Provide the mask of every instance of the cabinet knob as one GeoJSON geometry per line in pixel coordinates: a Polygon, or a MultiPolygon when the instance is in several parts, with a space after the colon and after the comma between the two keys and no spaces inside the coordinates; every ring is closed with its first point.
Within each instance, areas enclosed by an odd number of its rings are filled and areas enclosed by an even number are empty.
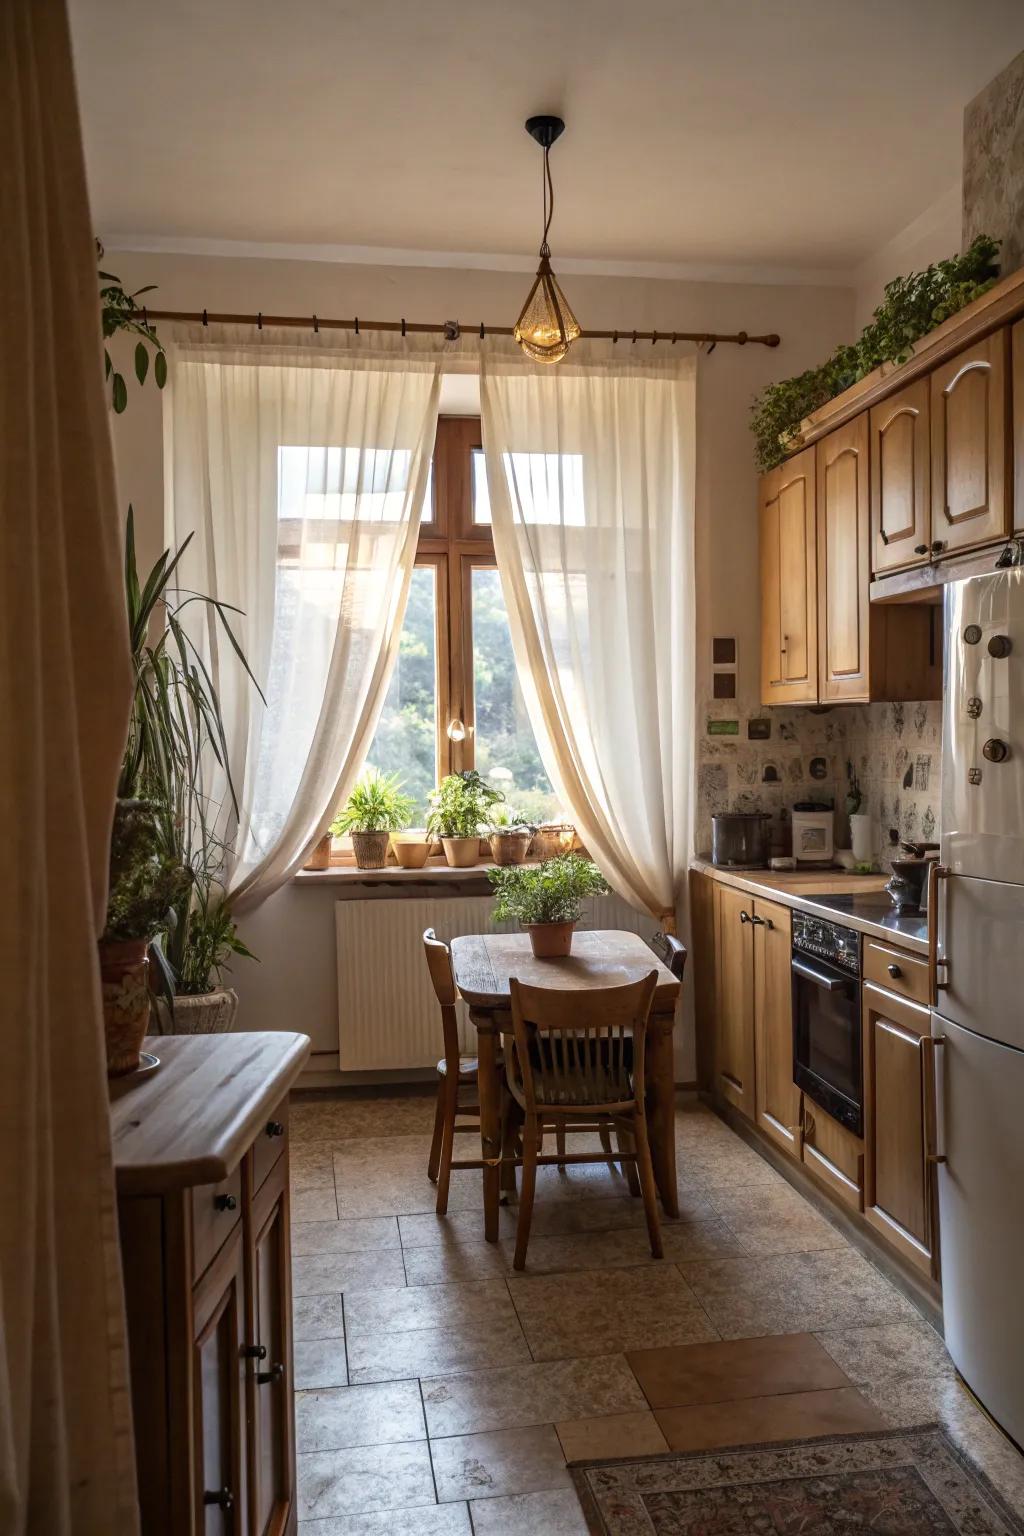
{"type": "Polygon", "coordinates": [[[236,1199],[233,1195],[227,1194],[221,1194],[214,1197],[214,1206],[217,1211],[232,1211],[236,1209],[237,1203],[236,1199]]]}
{"type": "Polygon", "coordinates": [[[903,975],[902,969],[898,964],[890,963],[887,967],[888,974],[895,979],[903,975]]]}
{"type": "Polygon", "coordinates": [[[266,1135],[271,1139],[283,1136],[285,1132],[285,1127],[283,1122],[272,1120],[267,1123],[265,1130],[266,1135]]]}
{"type": "Polygon", "coordinates": [[[775,925],[773,920],[769,918],[761,919],[767,930],[774,930],[775,925]]]}
{"type": "Polygon", "coordinates": [[[249,1359],[264,1360],[267,1355],[267,1347],[261,1344],[244,1344],[240,1350],[240,1356],[244,1359],[249,1359]]]}
{"type": "Polygon", "coordinates": [[[203,1495],[204,1505],[211,1506],[217,1506],[226,1511],[231,1511],[234,1507],[234,1497],[232,1492],[229,1488],[225,1487],[218,1490],[206,1490],[203,1495]]]}
{"type": "Polygon", "coordinates": [[[946,541],[944,540],[937,539],[932,541],[930,548],[932,554],[940,554],[946,547],[946,541]]]}
{"type": "Polygon", "coordinates": [[[994,635],[989,639],[987,648],[990,655],[997,659],[1004,659],[1012,652],[1012,642],[1009,636],[1003,635],[994,635]]]}
{"type": "Polygon", "coordinates": [[[982,749],[983,755],[989,762],[1000,763],[1006,760],[1009,755],[1009,748],[1006,742],[993,737],[985,742],[982,749]]]}
{"type": "Polygon", "coordinates": [[[257,1372],[255,1378],[257,1383],[261,1385],[275,1383],[283,1378],[284,1374],[284,1365],[281,1363],[274,1363],[267,1371],[257,1372]]]}
{"type": "Polygon", "coordinates": [[[753,920],[748,912],[744,909],[742,909],[739,915],[741,924],[746,923],[751,923],[753,920]]]}
{"type": "Polygon", "coordinates": [[[924,555],[928,553],[928,545],[923,543],[914,546],[914,553],[918,555],[924,555]]]}

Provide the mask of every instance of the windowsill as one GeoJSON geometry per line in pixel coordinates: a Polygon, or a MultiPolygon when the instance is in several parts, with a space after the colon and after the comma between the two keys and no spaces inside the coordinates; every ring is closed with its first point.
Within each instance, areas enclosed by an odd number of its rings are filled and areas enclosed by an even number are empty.
{"type": "MultiPolygon", "coordinates": [[[[432,858],[421,869],[404,869],[396,865],[377,870],[364,870],[352,865],[336,864],[325,870],[301,870],[292,877],[294,883],[308,887],[327,885],[349,888],[361,886],[405,888],[411,892],[426,885],[437,885],[485,892],[491,890],[488,871],[499,866],[489,861],[482,861],[473,866],[459,868],[449,866],[443,858],[432,858]]],[[[536,864],[537,860],[527,860],[527,865],[536,864]]]]}

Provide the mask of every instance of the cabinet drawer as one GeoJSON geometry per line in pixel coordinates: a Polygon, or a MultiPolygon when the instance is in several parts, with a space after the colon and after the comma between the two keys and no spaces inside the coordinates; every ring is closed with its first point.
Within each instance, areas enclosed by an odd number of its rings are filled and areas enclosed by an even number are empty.
{"type": "Polygon", "coordinates": [[[802,1157],[805,1167],[815,1174],[840,1201],[856,1210],[863,1210],[864,1196],[864,1142],[805,1097],[804,1103],[802,1157]]]}
{"type": "Polygon", "coordinates": [[[928,967],[926,960],[876,940],[865,937],[863,949],[864,980],[925,1006],[930,1005],[928,967]]]}
{"type": "Polygon", "coordinates": [[[205,1271],[239,1223],[242,1215],[241,1170],[241,1165],[220,1184],[197,1186],[191,1190],[193,1250],[192,1280],[197,1280],[205,1271]]]}
{"type": "Polygon", "coordinates": [[[253,1179],[253,1192],[258,1191],[282,1154],[288,1139],[288,1097],[279,1102],[260,1129],[252,1147],[253,1179]]]}

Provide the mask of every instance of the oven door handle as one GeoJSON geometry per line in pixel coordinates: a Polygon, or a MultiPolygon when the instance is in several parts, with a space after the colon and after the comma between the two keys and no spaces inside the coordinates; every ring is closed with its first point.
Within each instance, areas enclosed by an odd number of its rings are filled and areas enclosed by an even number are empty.
{"type": "MultiPolygon", "coordinates": [[[[848,979],[844,977],[836,977],[820,970],[810,965],[803,960],[794,957],[792,961],[792,970],[802,977],[830,992],[842,991],[848,984],[848,979]]],[[[850,977],[849,982],[856,978],[850,977]]]]}

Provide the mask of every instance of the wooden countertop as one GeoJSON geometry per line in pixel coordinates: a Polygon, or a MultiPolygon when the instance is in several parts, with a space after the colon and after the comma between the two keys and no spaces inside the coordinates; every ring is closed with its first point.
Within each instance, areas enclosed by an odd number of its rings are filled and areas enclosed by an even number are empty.
{"type": "Polygon", "coordinates": [[[203,1035],[171,1035],[146,1038],[145,1049],[160,1057],[160,1067],[146,1075],[111,1080],[111,1122],[114,1160],[118,1194],[142,1195],[219,1182],[233,1171],[273,1110],[294,1083],[310,1051],[310,1038],[299,1033],[247,1032],[203,1035]]]}
{"type": "Polygon", "coordinates": [[[888,875],[860,875],[842,870],[777,872],[768,870],[737,871],[716,866],[704,859],[694,859],[690,867],[718,881],[756,897],[760,896],[856,930],[919,954],[928,954],[927,921],[926,916],[898,917],[891,906],[878,902],[878,914],[862,910],[837,910],[824,904],[820,898],[839,895],[877,897],[884,892],[888,875]]]}

